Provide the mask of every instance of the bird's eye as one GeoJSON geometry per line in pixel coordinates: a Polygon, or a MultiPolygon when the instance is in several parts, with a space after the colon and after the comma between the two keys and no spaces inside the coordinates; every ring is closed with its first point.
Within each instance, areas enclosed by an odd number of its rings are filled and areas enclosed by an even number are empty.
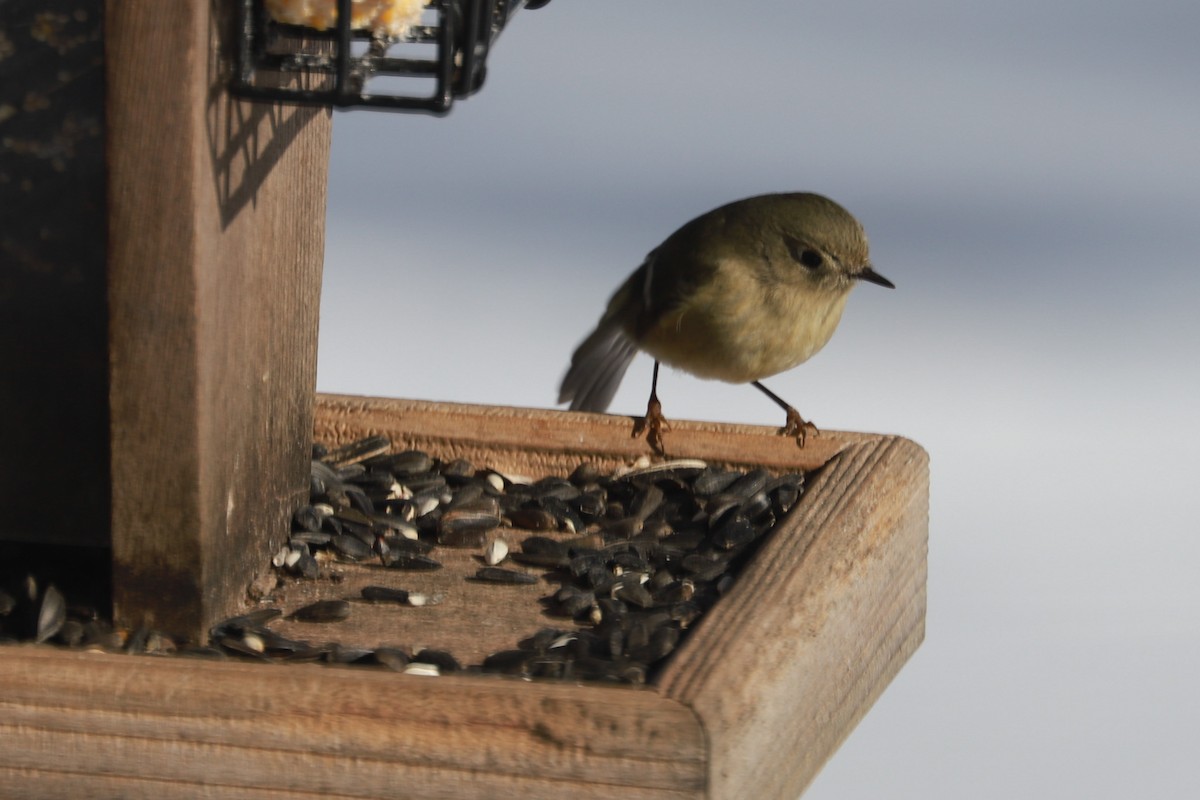
{"type": "Polygon", "coordinates": [[[787,245],[791,256],[809,270],[816,270],[823,264],[823,258],[820,252],[810,247],[805,246],[802,242],[788,238],[787,245]]]}
{"type": "Polygon", "coordinates": [[[821,254],[814,250],[806,249],[801,252],[798,260],[801,264],[810,269],[815,269],[821,266],[823,260],[821,254]]]}

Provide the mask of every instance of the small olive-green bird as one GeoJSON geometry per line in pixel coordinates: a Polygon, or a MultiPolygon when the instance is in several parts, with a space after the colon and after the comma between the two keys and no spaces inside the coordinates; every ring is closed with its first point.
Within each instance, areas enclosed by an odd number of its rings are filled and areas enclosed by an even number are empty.
{"type": "Polygon", "coordinates": [[[785,410],[788,419],[779,433],[794,437],[803,448],[807,432],[818,429],[759,381],[804,363],[828,342],[838,324],[851,289],[860,280],[894,288],[870,263],[867,238],[861,225],[847,210],[828,198],[812,193],[783,193],[751,197],[719,207],[685,224],[656,248],[613,295],[595,330],[578,346],[560,388],[559,403],[569,402],[571,410],[605,411],[638,349],[656,359],[646,416],[634,427],[634,437],[644,432],[651,447],[661,453],[664,418],[656,393],[660,361],[702,378],[752,384],[785,410]]]}

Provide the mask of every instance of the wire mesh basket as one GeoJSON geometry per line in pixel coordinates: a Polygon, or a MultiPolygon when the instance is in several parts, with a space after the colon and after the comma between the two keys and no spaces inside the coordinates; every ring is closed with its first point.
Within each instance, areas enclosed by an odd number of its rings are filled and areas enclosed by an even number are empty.
{"type": "Polygon", "coordinates": [[[438,0],[407,4],[414,9],[412,19],[401,24],[382,15],[393,13],[387,0],[369,0],[380,16],[367,18],[364,0],[295,0],[237,0],[235,62],[230,91],[241,97],[347,108],[361,106],[442,114],[448,113],[455,99],[464,98],[479,90],[486,76],[486,59],[493,43],[518,8],[541,8],[550,0],[438,0]]]}

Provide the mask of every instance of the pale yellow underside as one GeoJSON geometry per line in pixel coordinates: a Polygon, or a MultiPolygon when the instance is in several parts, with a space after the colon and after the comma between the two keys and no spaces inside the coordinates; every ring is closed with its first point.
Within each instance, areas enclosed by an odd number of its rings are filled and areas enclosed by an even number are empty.
{"type": "Polygon", "coordinates": [[[642,349],[660,361],[701,377],[744,384],[786,371],[809,359],[829,341],[840,319],[850,290],[830,291],[807,285],[803,292],[790,285],[769,291],[732,262],[721,262],[712,280],[694,293],[681,308],[664,316],[639,343],[642,349]]]}

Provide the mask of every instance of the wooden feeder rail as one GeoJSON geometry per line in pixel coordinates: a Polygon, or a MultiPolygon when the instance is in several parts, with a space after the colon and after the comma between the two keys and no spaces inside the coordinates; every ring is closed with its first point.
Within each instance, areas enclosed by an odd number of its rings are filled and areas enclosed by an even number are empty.
{"type": "MultiPolygon", "coordinates": [[[[826,432],[820,448],[800,450],[768,428],[673,421],[672,441],[695,445],[716,462],[809,470],[828,458],[805,495],[648,686],[636,687],[462,675],[428,678],[363,668],[248,663],[75,652],[41,646],[14,647],[0,654],[0,737],[11,744],[0,755],[0,777],[40,797],[68,796],[82,776],[110,797],[301,797],[522,798],[794,798],[802,791],[920,643],[924,635],[928,469],[924,450],[902,438],[826,432]]],[[[398,446],[530,474],[559,473],[586,457],[606,467],[636,459],[646,445],[628,437],[629,418],[561,412],[327,396],[318,402],[317,438],[336,444],[383,433],[398,446]]],[[[479,613],[496,613],[512,644],[546,622],[529,603],[494,604],[472,610],[437,633],[390,619],[369,634],[400,642],[436,635],[439,647],[467,653],[476,645],[479,613]]]]}

